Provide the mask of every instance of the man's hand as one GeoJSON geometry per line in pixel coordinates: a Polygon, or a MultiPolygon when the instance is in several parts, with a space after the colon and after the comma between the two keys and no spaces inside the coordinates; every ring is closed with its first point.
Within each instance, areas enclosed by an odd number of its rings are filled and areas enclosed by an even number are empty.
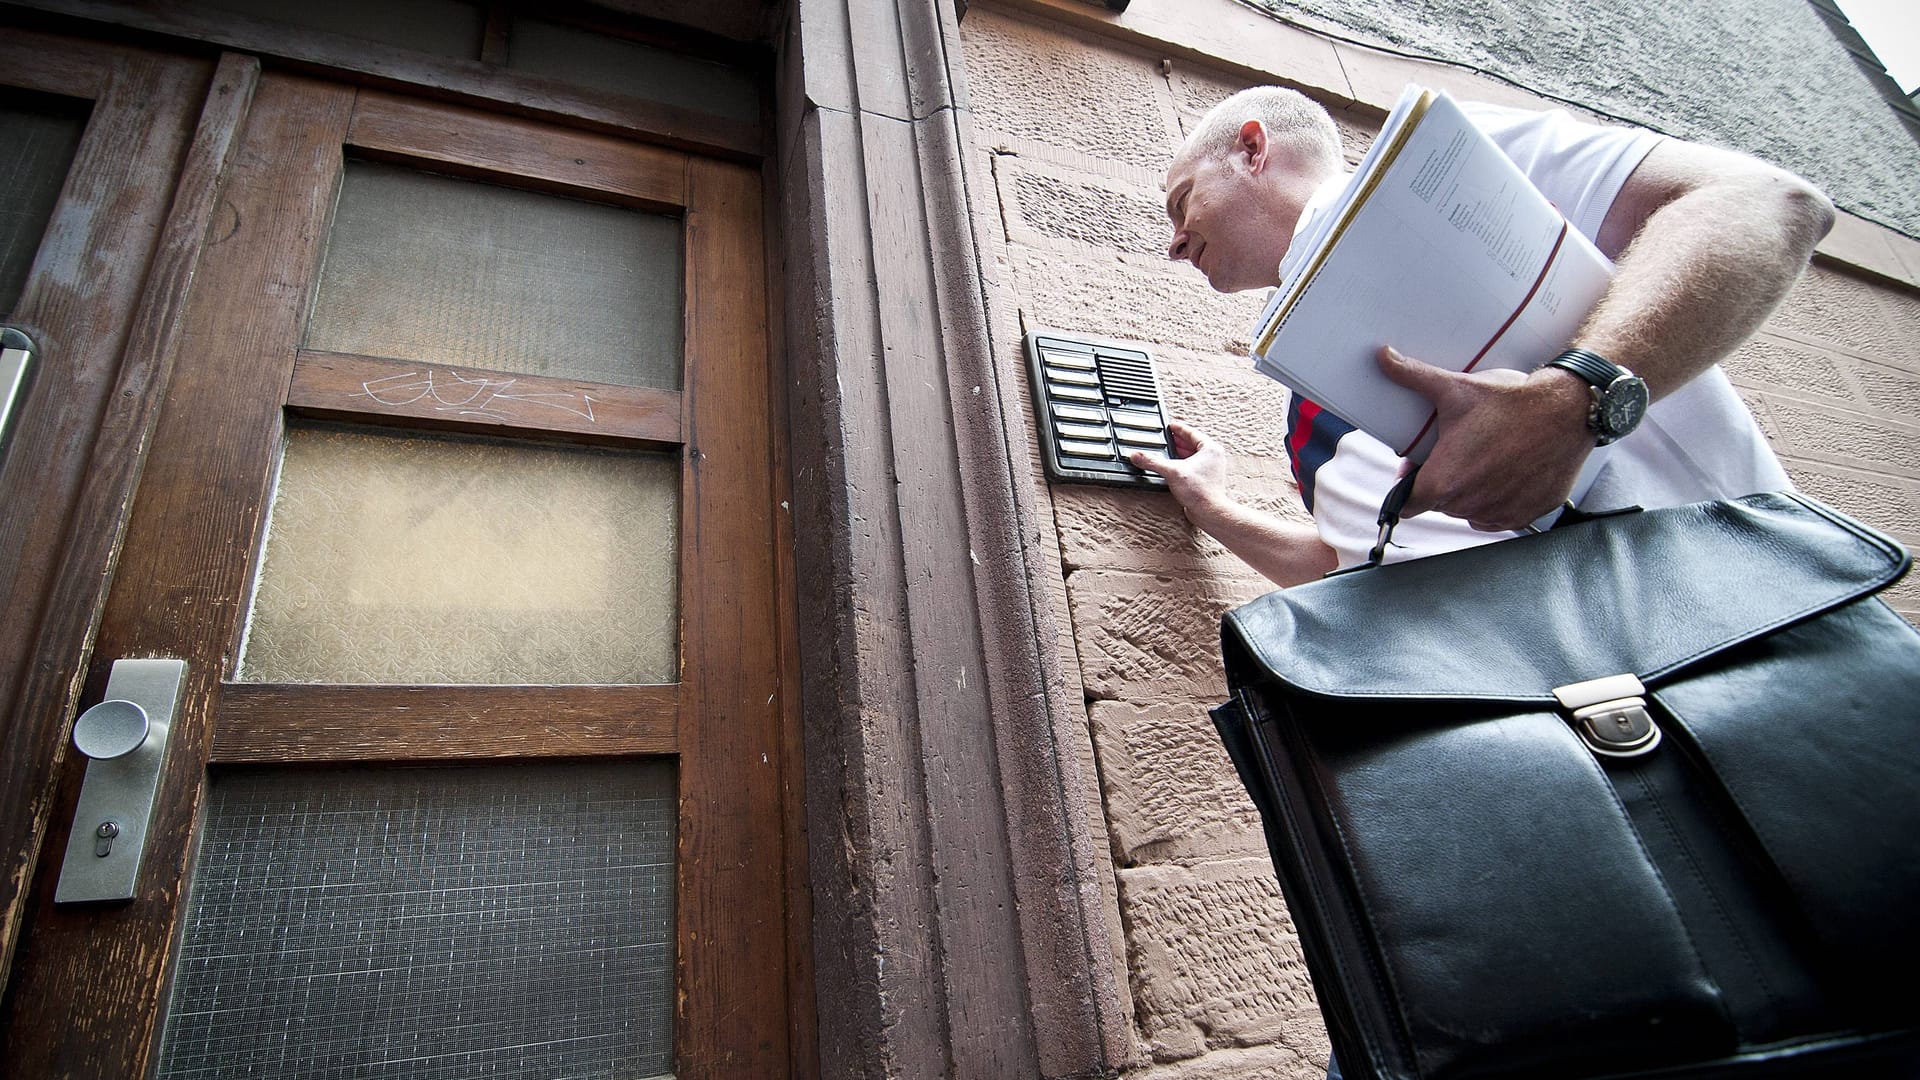
{"type": "Polygon", "coordinates": [[[1521,529],[1559,506],[1568,496],[1595,441],[1586,423],[1591,397],[1586,384],[1577,376],[1557,368],[1543,368],[1530,375],[1508,369],[1463,374],[1426,364],[1386,347],[1379,352],[1380,367],[1391,380],[1428,398],[1436,410],[1438,435],[1434,449],[1422,467],[1402,517],[1437,510],[1466,520],[1476,529],[1492,531],[1521,529]]]}
{"type": "Polygon", "coordinates": [[[1168,430],[1173,457],[1169,458],[1139,450],[1129,451],[1128,460],[1137,467],[1161,476],[1167,481],[1168,488],[1193,522],[1206,529],[1208,520],[1228,499],[1226,486],[1228,457],[1219,444],[1195,428],[1176,420],[1169,423],[1168,430]]]}
{"type": "Polygon", "coordinates": [[[1220,444],[1189,425],[1175,420],[1168,425],[1172,458],[1135,450],[1126,456],[1136,466],[1164,477],[1189,520],[1263,575],[1283,587],[1311,580],[1336,568],[1336,552],[1321,541],[1312,526],[1284,520],[1235,500],[1226,489],[1230,458],[1220,444]]]}

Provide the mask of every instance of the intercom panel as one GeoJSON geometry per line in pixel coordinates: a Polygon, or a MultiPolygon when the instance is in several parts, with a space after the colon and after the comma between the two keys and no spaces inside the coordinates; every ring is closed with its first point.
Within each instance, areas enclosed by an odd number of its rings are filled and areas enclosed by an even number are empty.
{"type": "Polygon", "coordinates": [[[1143,346],[1048,330],[1033,330],[1026,335],[1025,347],[1038,422],[1041,455],[1048,476],[1055,481],[1165,488],[1164,480],[1131,464],[1124,455],[1135,448],[1170,457],[1167,421],[1152,355],[1143,346]]]}

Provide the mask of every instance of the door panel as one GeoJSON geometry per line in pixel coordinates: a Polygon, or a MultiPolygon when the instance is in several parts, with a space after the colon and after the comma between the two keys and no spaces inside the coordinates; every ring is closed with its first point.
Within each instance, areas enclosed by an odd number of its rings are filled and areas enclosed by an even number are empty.
{"type": "MultiPolygon", "coordinates": [[[[244,762],[293,768],[356,762],[355,780],[414,762],[471,762],[480,792],[527,760],[590,760],[672,770],[676,795],[673,1060],[677,1076],[779,1076],[787,1071],[787,926],[782,814],[782,687],[778,675],[772,442],[758,173],[743,167],[297,76],[262,76],[196,280],[179,354],[96,649],[95,684],[112,657],[166,654],[190,663],[138,899],[122,907],[53,908],[42,890],[9,1000],[8,1056],[29,1075],[136,1075],[155,1058],[209,771],[244,762]],[[514,685],[430,685],[484,680],[425,669],[411,685],[346,667],[312,676],[266,671],[272,682],[235,680],[253,580],[283,450],[317,431],[379,441],[393,427],[457,431],[455,447],[484,432],[487,446],[520,459],[574,453],[644,472],[665,453],[680,515],[669,550],[677,570],[678,656],[656,685],[578,685],[516,673],[514,685]],[[343,172],[350,157],[674,216],[685,252],[683,353],[675,390],[488,368],[484,347],[454,368],[426,359],[309,350],[302,346],[343,172]],[[88,1002],[84,1025],[65,1024],[74,1001],[88,1002]],[[487,394],[483,409],[461,395],[487,394]]],[[[504,560],[538,554],[542,544],[621,542],[622,527],[541,527],[537,493],[498,528],[535,530],[495,544],[504,560]]],[[[343,516],[391,502],[380,465],[352,464],[320,486],[343,516]]],[[[536,586],[513,598],[487,592],[476,608],[567,599],[577,582],[531,574],[536,586]]],[[[452,531],[448,561],[471,556],[476,533],[452,531]]],[[[333,588],[375,603],[392,600],[366,581],[333,588]]],[[[459,592],[472,584],[438,566],[420,575],[459,592]]],[[[324,1064],[274,1065],[276,1075],[329,1075],[324,1064]]],[[[398,512],[416,526],[435,512],[426,504],[398,512]]],[[[543,318],[541,311],[494,310],[495,319],[543,318]]],[[[576,518],[598,514],[589,501],[561,512],[576,518]]],[[[405,452],[415,464],[439,451],[405,452]]],[[[473,458],[464,467],[504,471],[473,458]]]]}
{"type": "Polygon", "coordinates": [[[370,161],[352,161],[346,171],[305,343],[310,349],[632,386],[680,390],[683,355],[681,222],[673,216],[501,187],[370,161]]]}
{"type": "Polygon", "coordinates": [[[460,768],[272,768],[221,772],[212,781],[157,1077],[356,1075],[455,1080],[479,1076],[657,1076],[672,1069],[675,776],[665,762],[542,763],[460,768]]]}
{"type": "Polygon", "coordinates": [[[289,427],[235,677],[249,683],[459,684],[658,684],[678,681],[678,455],[388,430],[363,426],[297,424],[289,427]]]}

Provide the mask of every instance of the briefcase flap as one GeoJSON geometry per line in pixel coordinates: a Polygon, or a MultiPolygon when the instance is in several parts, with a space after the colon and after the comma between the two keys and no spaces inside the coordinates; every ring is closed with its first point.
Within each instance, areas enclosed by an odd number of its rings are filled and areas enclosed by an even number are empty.
{"type": "Polygon", "coordinates": [[[1268,595],[1227,614],[1222,628],[1230,674],[1240,683],[1278,680],[1294,689],[1327,697],[1439,699],[1551,703],[1553,688],[1606,676],[1631,673],[1652,689],[1663,677],[1729,648],[1871,594],[1901,577],[1911,559],[1895,541],[1790,492],[1630,513],[1434,557],[1338,575],[1268,595]]]}

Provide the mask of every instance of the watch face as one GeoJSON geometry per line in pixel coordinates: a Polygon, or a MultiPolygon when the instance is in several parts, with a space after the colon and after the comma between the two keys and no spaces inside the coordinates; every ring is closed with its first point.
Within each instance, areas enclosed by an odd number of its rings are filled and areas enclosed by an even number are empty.
{"type": "Polygon", "coordinates": [[[1617,379],[1601,394],[1596,419],[1602,435],[1612,439],[1620,438],[1636,428],[1644,414],[1649,402],[1649,395],[1645,382],[1637,377],[1630,376],[1617,379]]]}

